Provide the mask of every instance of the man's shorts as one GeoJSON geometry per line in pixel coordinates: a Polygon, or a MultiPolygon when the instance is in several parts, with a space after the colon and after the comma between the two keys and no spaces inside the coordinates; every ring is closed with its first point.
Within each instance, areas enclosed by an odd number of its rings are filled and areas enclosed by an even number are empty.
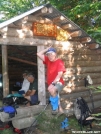
{"type": "Polygon", "coordinates": [[[59,93],[63,88],[64,87],[62,83],[61,82],[57,82],[55,85],[56,88],[59,93]]]}
{"type": "Polygon", "coordinates": [[[23,94],[25,94],[25,91],[23,90],[19,90],[18,93],[22,95],[23,94]]]}
{"type": "Polygon", "coordinates": [[[34,105],[38,103],[38,95],[34,95],[30,96],[31,100],[31,104],[33,104],[34,105]]]}

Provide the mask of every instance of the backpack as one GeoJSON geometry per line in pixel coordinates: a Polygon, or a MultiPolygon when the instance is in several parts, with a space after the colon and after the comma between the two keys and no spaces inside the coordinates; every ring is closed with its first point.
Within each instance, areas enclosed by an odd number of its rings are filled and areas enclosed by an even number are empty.
{"type": "Polygon", "coordinates": [[[81,130],[83,129],[81,128],[87,125],[90,125],[90,128],[92,128],[92,125],[91,124],[93,120],[86,120],[89,116],[90,118],[91,112],[91,111],[88,106],[86,102],[82,97],[79,97],[75,100],[74,105],[74,114],[76,118],[78,121],[78,122],[80,125],[81,130]]]}
{"type": "Polygon", "coordinates": [[[17,94],[12,94],[10,95],[6,96],[8,97],[3,98],[3,103],[4,105],[8,105],[12,106],[17,105],[25,104],[29,101],[27,99],[22,96],[20,96],[17,94]]]}

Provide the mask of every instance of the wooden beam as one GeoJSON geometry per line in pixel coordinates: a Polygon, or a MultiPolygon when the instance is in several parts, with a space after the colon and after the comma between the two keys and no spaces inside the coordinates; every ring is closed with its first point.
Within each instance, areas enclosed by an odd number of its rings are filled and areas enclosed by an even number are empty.
{"type": "Polygon", "coordinates": [[[7,46],[3,46],[2,44],[2,68],[3,82],[3,97],[6,97],[8,95],[9,91],[9,85],[8,72],[8,66],[7,53],[7,46]]]}
{"type": "MultiPolygon", "coordinates": [[[[36,63],[29,61],[24,60],[17,58],[8,56],[8,60],[9,59],[17,61],[28,64],[33,65],[38,65],[36,63]]],[[[1,55],[0,54],[0,56],[1,56],[1,55]]]]}
{"type": "MultiPolygon", "coordinates": [[[[71,32],[67,32],[69,33],[71,37],[77,37],[82,35],[82,31],[78,29],[78,30],[71,32]]],[[[67,29],[67,31],[68,31],[68,30],[67,29]]]]}
{"type": "Polygon", "coordinates": [[[90,43],[85,43],[85,46],[90,49],[96,49],[100,47],[100,45],[96,43],[92,43],[94,42],[90,43]]]}
{"type": "Polygon", "coordinates": [[[79,42],[84,43],[84,40],[86,43],[86,41],[90,41],[90,40],[88,36],[84,36],[80,35],[82,36],[73,37],[68,39],[70,41],[75,41],[79,42]],[[89,40],[88,40],[88,39],[89,39],[89,40]]]}
{"type": "Polygon", "coordinates": [[[53,23],[58,23],[64,21],[65,19],[67,19],[62,16],[58,16],[54,18],[53,17],[53,21],[52,19],[53,23]]]}
{"type": "Polygon", "coordinates": [[[97,67],[93,66],[91,67],[81,67],[83,68],[79,67],[66,68],[66,73],[67,75],[71,74],[69,75],[73,74],[77,74],[78,75],[86,73],[93,73],[91,72],[96,73],[97,73],[101,72],[101,66],[95,66],[97,67]]]}
{"type": "MultiPolygon", "coordinates": [[[[46,103],[46,95],[45,82],[45,68],[43,63],[41,59],[40,61],[39,57],[37,61],[38,61],[37,65],[38,63],[38,96],[40,103],[40,105],[45,105],[46,103]]],[[[38,52],[44,49],[44,46],[38,46],[37,48],[37,52],[38,52]]]]}
{"type": "Polygon", "coordinates": [[[67,41],[58,41],[50,39],[41,39],[37,37],[37,38],[32,37],[30,38],[24,38],[10,37],[3,37],[5,38],[0,38],[0,44],[7,45],[15,45],[30,46],[40,46],[45,45],[43,46],[48,45],[50,44],[54,46],[55,45],[62,45],[67,43],[67,41]]]}
{"type": "Polygon", "coordinates": [[[33,37],[33,33],[32,30],[29,30],[32,28],[24,27],[24,29],[22,28],[23,29],[15,28],[4,28],[0,30],[1,33],[3,37],[7,36],[16,37],[22,38],[29,37],[33,37]]]}
{"type": "Polygon", "coordinates": [[[72,27],[72,23],[71,25],[69,21],[68,23],[62,25],[61,28],[65,30],[68,29],[72,30],[76,28],[73,26],[72,27]]]}

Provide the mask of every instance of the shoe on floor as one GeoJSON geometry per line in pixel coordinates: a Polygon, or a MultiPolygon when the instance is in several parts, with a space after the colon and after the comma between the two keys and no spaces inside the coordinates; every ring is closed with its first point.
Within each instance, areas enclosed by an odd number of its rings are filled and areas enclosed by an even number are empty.
{"type": "Polygon", "coordinates": [[[58,109],[56,110],[52,110],[52,115],[57,115],[58,113],[58,109]]]}

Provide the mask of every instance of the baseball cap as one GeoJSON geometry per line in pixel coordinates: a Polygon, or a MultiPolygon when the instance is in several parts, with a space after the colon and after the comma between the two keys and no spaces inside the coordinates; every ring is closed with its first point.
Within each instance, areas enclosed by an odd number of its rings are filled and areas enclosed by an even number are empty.
{"type": "Polygon", "coordinates": [[[46,54],[54,52],[55,53],[56,53],[56,49],[54,48],[49,48],[47,52],[46,53],[46,54]]]}

